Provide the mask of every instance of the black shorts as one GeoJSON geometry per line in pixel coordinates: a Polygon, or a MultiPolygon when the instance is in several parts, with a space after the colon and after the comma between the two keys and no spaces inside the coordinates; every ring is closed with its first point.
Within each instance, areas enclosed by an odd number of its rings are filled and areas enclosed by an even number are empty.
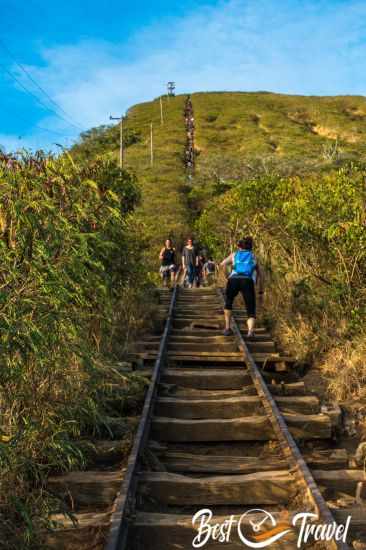
{"type": "Polygon", "coordinates": [[[232,310],[234,299],[240,291],[244,300],[248,316],[249,317],[256,317],[256,299],[254,282],[252,278],[235,276],[233,276],[228,279],[227,283],[226,292],[225,309],[232,310]]]}

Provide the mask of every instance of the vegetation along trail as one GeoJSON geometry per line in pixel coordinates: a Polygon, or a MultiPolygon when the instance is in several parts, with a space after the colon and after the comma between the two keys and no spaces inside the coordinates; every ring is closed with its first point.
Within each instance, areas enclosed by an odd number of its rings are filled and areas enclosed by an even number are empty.
{"type": "Polygon", "coordinates": [[[131,107],[124,120],[124,171],[118,168],[119,127],[99,127],[83,134],[79,143],[58,158],[43,155],[0,158],[2,285],[0,291],[1,342],[3,346],[0,393],[1,417],[0,450],[1,469],[0,526],[4,536],[0,546],[7,549],[184,550],[198,542],[199,517],[192,526],[192,517],[204,508],[211,510],[206,548],[243,548],[243,539],[257,545],[276,537],[275,548],[295,548],[300,529],[292,524],[295,513],[314,512],[321,524],[339,523],[347,526],[347,542],[334,540],[317,546],[312,537],[306,548],[365,548],[365,459],[366,455],[365,282],[366,263],[365,168],[366,101],[361,97],[311,98],[265,93],[202,93],[161,98],[131,107]],[[192,232],[201,248],[217,261],[225,257],[240,236],[253,235],[267,289],[254,337],[247,338],[242,302],[234,304],[234,335],[223,337],[223,299],[220,286],[193,288],[158,289],[158,254],[167,237],[178,251],[192,232]],[[215,523],[222,527],[226,543],[217,541],[215,523]],[[235,522],[243,515],[240,533],[235,522]],[[266,510],[267,521],[257,509],[266,510]]]}

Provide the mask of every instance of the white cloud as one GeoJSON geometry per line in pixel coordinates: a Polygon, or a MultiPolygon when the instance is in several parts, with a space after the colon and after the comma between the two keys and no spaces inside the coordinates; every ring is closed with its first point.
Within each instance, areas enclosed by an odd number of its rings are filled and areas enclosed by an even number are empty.
{"type": "MultiPolygon", "coordinates": [[[[176,80],[178,92],[216,90],[268,90],[286,93],[311,94],[364,93],[366,84],[363,70],[366,51],[364,22],[366,14],[366,4],[360,1],[270,0],[234,0],[223,2],[212,8],[201,8],[183,18],[167,20],[141,30],[130,42],[121,44],[87,41],[45,49],[41,53],[45,63],[42,67],[29,67],[33,75],[72,118],[86,128],[108,122],[109,113],[118,114],[133,104],[161,95],[168,80],[176,80]]],[[[41,125],[61,131],[66,131],[61,121],[51,116],[40,121],[41,125]]],[[[36,130],[30,141],[46,139],[36,130]]]]}

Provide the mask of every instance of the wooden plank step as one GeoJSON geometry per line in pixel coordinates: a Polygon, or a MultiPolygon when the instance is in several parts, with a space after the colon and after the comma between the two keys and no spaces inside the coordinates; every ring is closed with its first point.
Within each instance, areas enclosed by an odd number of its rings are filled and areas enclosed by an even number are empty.
{"type": "MultiPolygon", "coordinates": [[[[247,395],[257,395],[257,391],[253,385],[246,386],[240,389],[232,390],[212,390],[198,389],[186,387],[181,387],[174,384],[167,384],[161,383],[160,395],[163,397],[177,397],[195,399],[213,399],[229,397],[233,397],[247,395]]],[[[280,385],[270,384],[268,386],[273,395],[286,396],[303,396],[305,393],[305,387],[304,382],[293,383],[280,385]]]]}
{"type": "Polygon", "coordinates": [[[213,321],[209,320],[205,321],[178,319],[173,318],[172,327],[176,330],[178,329],[182,330],[186,329],[190,330],[199,329],[213,330],[218,331],[222,333],[224,328],[224,324],[223,320],[219,321],[213,321]]]}
{"type": "Polygon", "coordinates": [[[280,470],[285,470],[288,466],[286,459],[276,458],[263,459],[259,460],[257,457],[235,456],[203,455],[174,451],[168,451],[163,453],[159,458],[169,472],[173,472],[223,474],[247,474],[257,472],[280,470]]]}
{"type": "Polygon", "coordinates": [[[169,368],[164,370],[161,381],[170,384],[175,384],[184,387],[213,390],[226,389],[231,390],[236,389],[240,389],[244,386],[253,383],[250,374],[244,369],[211,369],[207,370],[185,369],[177,369],[169,368]]]}
{"type": "Polygon", "coordinates": [[[236,397],[220,398],[208,400],[195,400],[171,397],[160,397],[157,401],[155,409],[155,413],[157,416],[187,419],[236,418],[246,415],[252,415],[265,414],[263,406],[258,396],[240,396],[236,397]]]}
{"type": "Polygon", "coordinates": [[[275,400],[281,411],[284,412],[289,411],[304,414],[316,414],[320,412],[320,403],[318,397],[314,396],[276,396],[275,400]]]}
{"type": "Polygon", "coordinates": [[[205,323],[210,322],[219,323],[223,322],[224,318],[222,312],[221,314],[217,314],[211,311],[207,311],[205,314],[199,313],[188,312],[184,313],[180,312],[175,312],[174,316],[174,320],[181,320],[186,322],[201,323],[199,322],[205,323]]]}
{"type": "MultiPolygon", "coordinates": [[[[243,396],[243,390],[209,390],[190,388],[181,387],[174,384],[170,384],[160,383],[159,396],[162,397],[174,397],[193,400],[216,400],[220,398],[239,397],[243,396]]],[[[250,395],[257,395],[256,389],[252,385],[253,393],[250,395]]]]}
{"type": "Polygon", "coordinates": [[[178,303],[174,310],[178,314],[205,314],[214,313],[223,314],[223,307],[218,304],[201,304],[197,305],[185,304],[180,304],[178,303]]]}
{"type": "MultiPolygon", "coordinates": [[[[183,353],[194,354],[197,352],[208,352],[214,349],[216,353],[238,352],[238,347],[235,342],[219,342],[211,343],[204,340],[197,342],[192,342],[169,340],[168,345],[168,349],[170,352],[175,351],[178,353],[183,353]]],[[[148,352],[157,353],[161,341],[141,341],[133,345],[134,351],[139,352],[148,352]]]]}
{"type": "MultiPolygon", "coordinates": [[[[238,351],[198,351],[188,349],[186,350],[180,348],[183,346],[179,346],[180,349],[176,350],[168,349],[168,356],[174,359],[185,358],[189,360],[228,360],[244,362],[244,357],[242,352],[238,351]]],[[[282,356],[278,353],[252,353],[252,356],[255,362],[259,364],[275,364],[277,363],[292,364],[296,363],[296,359],[288,356],[282,356]]],[[[150,351],[145,352],[141,351],[128,354],[128,360],[131,360],[135,356],[145,359],[154,359],[158,353],[150,351]]]]}
{"type": "MultiPolygon", "coordinates": [[[[211,363],[231,363],[239,365],[244,365],[244,360],[242,355],[234,355],[228,356],[227,354],[223,355],[218,355],[212,356],[211,354],[206,356],[202,355],[198,355],[197,353],[190,355],[180,355],[173,351],[167,353],[169,361],[179,362],[182,363],[186,362],[211,363]]],[[[145,358],[148,359],[154,359],[155,357],[153,354],[145,358]]]]}
{"type": "Polygon", "coordinates": [[[259,473],[216,476],[194,477],[167,472],[147,472],[139,475],[138,491],[143,496],[157,501],[162,504],[183,506],[188,505],[200,506],[221,505],[234,505],[271,504],[286,503],[295,496],[295,481],[292,475],[286,470],[258,472],[259,473]]]}
{"type": "MultiPolygon", "coordinates": [[[[188,366],[177,367],[169,366],[163,373],[162,382],[175,384],[179,386],[188,387],[199,389],[216,390],[223,389],[230,390],[241,389],[246,390],[246,386],[252,386],[252,379],[249,372],[241,362],[234,363],[226,361],[230,366],[221,367],[221,364],[216,365],[216,359],[205,363],[201,360],[188,366]]],[[[277,394],[281,395],[286,386],[285,381],[292,382],[291,375],[287,375],[264,371],[262,375],[276,392],[275,387],[279,388],[277,394]]],[[[142,371],[139,368],[138,372],[142,371]]]]}
{"type": "Polygon", "coordinates": [[[204,342],[204,341],[196,343],[194,342],[179,342],[169,341],[168,346],[168,351],[180,355],[180,354],[184,355],[187,354],[191,355],[204,353],[212,356],[232,354],[240,354],[242,358],[243,356],[238,347],[236,342],[216,342],[213,344],[209,342],[204,342]]]}
{"type": "Polygon", "coordinates": [[[236,342],[217,342],[213,343],[205,341],[197,342],[176,342],[173,340],[168,342],[168,350],[176,352],[178,354],[185,354],[206,353],[212,355],[212,350],[214,354],[241,353],[238,348],[236,342]]]}
{"type": "MultiPolygon", "coordinates": [[[[169,341],[172,344],[177,344],[181,343],[186,344],[202,344],[200,343],[210,344],[212,350],[212,345],[219,344],[236,344],[236,340],[235,337],[226,337],[222,335],[212,335],[210,334],[206,336],[194,335],[195,334],[185,335],[183,332],[178,334],[172,334],[169,341]]],[[[250,340],[246,343],[250,351],[264,352],[268,352],[272,353],[276,351],[276,348],[274,342],[270,340],[255,341],[250,340]]],[[[160,336],[156,336],[144,339],[147,342],[160,342],[160,336]]]]}
{"type": "MultiPolygon", "coordinates": [[[[200,371],[208,375],[213,371],[226,369],[226,370],[243,372],[247,373],[245,366],[242,362],[236,361],[227,361],[214,359],[210,361],[203,361],[201,360],[191,361],[179,358],[174,361],[170,358],[167,368],[180,371],[200,371]]],[[[268,383],[272,385],[274,389],[273,392],[279,395],[283,395],[281,390],[282,382],[295,383],[298,377],[287,371],[278,373],[274,371],[262,371],[262,375],[268,383]]],[[[144,376],[151,376],[153,368],[153,360],[150,364],[144,367],[137,366],[136,372],[144,376]]],[[[253,393],[252,380],[248,378],[248,385],[243,385],[241,388],[246,395],[254,395],[258,392],[253,393]]],[[[215,388],[198,386],[197,388],[206,389],[221,389],[215,388]]],[[[241,386],[232,388],[230,386],[222,389],[240,389],[241,386]]]]}
{"type": "Polygon", "coordinates": [[[267,416],[255,416],[231,419],[218,419],[220,418],[200,420],[180,419],[154,416],[152,423],[152,438],[160,441],[181,442],[204,442],[227,441],[267,441],[273,439],[273,431],[267,416]]]}
{"type": "MultiPolygon", "coordinates": [[[[138,550],[138,548],[148,548],[148,550],[180,550],[192,548],[192,542],[197,533],[199,522],[194,526],[192,526],[192,515],[165,514],[137,512],[135,520],[131,527],[131,531],[130,542],[128,548],[132,550],[138,550]],[[140,546],[133,547],[133,543],[138,540],[140,546]]],[[[216,539],[211,538],[207,545],[208,550],[241,550],[245,547],[237,534],[234,524],[230,541],[223,543],[216,539]]],[[[275,550],[295,550],[297,535],[292,531],[276,542],[275,550]]],[[[260,522],[263,514],[256,516],[253,514],[249,518],[245,517],[242,522],[243,531],[248,536],[253,533],[249,520],[260,522]]],[[[232,514],[228,513],[227,515],[214,515],[212,519],[209,523],[214,524],[218,523],[222,525],[228,516],[234,515],[234,521],[239,521],[241,515],[232,514]]],[[[287,525],[290,521],[283,512],[280,518],[278,513],[273,513],[277,521],[285,520],[287,525]]],[[[267,528],[263,526],[263,531],[267,528]]]]}
{"type": "MultiPolygon", "coordinates": [[[[215,351],[216,347],[211,351],[198,351],[194,353],[197,357],[232,357],[240,357],[243,361],[243,353],[239,351],[229,352],[231,351],[215,351]]],[[[173,354],[177,356],[192,355],[192,351],[191,353],[187,353],[184,349],[180,351],[176,349],[173,354]]]]}
{"type": "MultiPolygon", "coordinates": [[[[189,354],[188,352],[185,354],[180,354],[174,351],[168,351],[167,356],[170,361],[189,362],[196,362],[213,363],[217,362],[234,363],[244,365],[244,360],[242,354],[227,352],[229,353],[224,353],[204,355],[200,353],[189,354]]],[[[141,351],[139,352],[131,352],[126,355],[126,360],[131,362],[144,361],[148,361],[155,362],[158,353],[151,351],[147,351],[145,352],[141,351]]]]}
{"type": "Polygon", "coordinates": [[[72,504],[78,509],[92,505],[96,509],[111,506],[120,487],[123,476],[123,470],[119,469],[118,471],[82,471],[72,472],[59,476],[53,476],[48,479],[48,486],[49,490],[64,498],[71,497],[72,504]]]}
{"type": "MultiPolygon", "coordinates": [[[[162,452],[159,456],[160,461],[164,464],[168,471],[176,472],[197,473],[224,474],[251,473],[263,471],[278,470],[289,468],[286,459],[279,457],[259,458],[252,456],[210,455],[208,454],[204,455],[170,450],[162,452]]],[[[348,461],[348,455],[346,449],[336,449],[314,452],[312,453],[308,452],[303,455],[309,467],[324,470],[331,470],[337,468],[343,468],[347,467],[348,461]]]]}
{"type": "MultiPolygon", "coordinates": [[[[155,411],[155,415],[177,418],[230,418],[241,417],[245,415],[265,414],[261,399],[257,396],[244,396],[222,397],[219,396],[215,399],[195,399],[171,397],[160,397],[157,401],[155,411]]],[[[319,400],[315,397],[310,396],[292,397],[277,397],[276,401],[281,410],[288,410],[305,414],[313,414],[318,413],[320,409],[319,400]]]]}
{"type": "MultiPolygon", "coordinates": [[[[189,350],[185,351],[168,350],[168,355],[170,359],[175,360],[182,359],[192,361],[220,361],[245,362],[244,355],[240,352],[231,352],[227,351],[215,352],[203,352],[199,351],[189,352],[189,350]]],[[[268,367],[281,364],[290,366],[296,364],[296,359],[288,356],[281,356],[280,354],[252,353],[252,356],[255,362],[259,365],[268,367]]],[[[155,354],[151,353],[146,354],[152,358],[153,358],[155,354]]]]}
{"type": "MultiPolygon", "coordinates": [[[[162,441],[181,442],[248,441],[263,441],[275,439],[269,419],[265,416],[252,416],[248,417],[224,419],[219,418],[209,419],[180,419],[154,416],[152,424],[152,438],[162,441]]],[[[314,415],[286,414],[284,416],[292,435],[298,439],[327,439],[331,437],[331,425],[329,417],[321,414],[314,415]]]]}
{"type": "MultiPolygon", "coordinates": [[[[220,343],[236,343],[236,340],[234,336],[225,337],[221,333],[213,334],[213,331],[207,331],[202,336],[200,332],[193,331],[189,332],[176,330],[170,334],[170,342],[177,343],[199,343],[204,342],[213,344],[220,343]]],[[[161,336],[154,336],[154,341],[158,340],[161,336]]]]}
{"type": "Polygon", "coordinates": [[[361,492],[359,496],[362,498],[366,498],[366,474],[364,470],[350,469],[343,470],[314,470],[313,474],[316,481],[320,487],[324,487],[332,489],[336,492],[341,492],[355,496],[357,486],[360,482],[362,486],[361,492]]]}
{"type": "Polygon", "coordinates": [[[332,428],[331,421],[328,415],[320,414],[307,415],[290,413],[284,413],[283,416],[289,428],[291,433],[295,439],[330,439],[332,432],[332,428]]]}
{"type": "MultiPolygon", "coordinates": [[[[214,329],[196,328],[191,328],[188,326],[181,328],[172,328],[171,332],[171,336],[182,335],[205,337],[214,336],[219,336],[223,337],[222,329],[218,328],[214,329]]],[[[246,335],[248,331],[244,331],[244,339],[249,341],[249,340],[254,342],[262,339],[271,340],[271,336],[269,332],[265,329],[256,328],[256,335],[248,339],[246,335]]]]}

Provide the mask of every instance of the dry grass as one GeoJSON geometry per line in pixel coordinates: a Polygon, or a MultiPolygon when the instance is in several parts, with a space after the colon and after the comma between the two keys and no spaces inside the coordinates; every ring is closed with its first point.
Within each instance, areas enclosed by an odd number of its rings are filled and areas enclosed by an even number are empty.
{"type": "Polygon", "coordinates": [[[352,398],[355,399],[366,399],[366,333],[353,340],[343,342],[331,350],[324,356],[320,362],[320,368],[329,381],[329,390],[336,400],[341,401],[352,398]]]}

